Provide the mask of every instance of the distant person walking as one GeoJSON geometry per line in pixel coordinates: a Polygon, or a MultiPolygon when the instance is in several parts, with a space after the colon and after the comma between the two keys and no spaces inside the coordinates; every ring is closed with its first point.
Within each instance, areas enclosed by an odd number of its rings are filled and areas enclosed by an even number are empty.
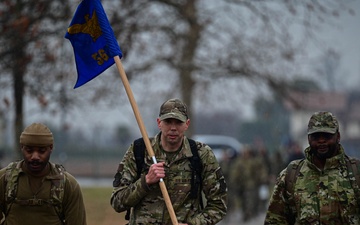
{"type": "Polygon", "coordinates": [[[359,160],[347,156],[340,142],[340,134],[338,120],[329,112],[317,112],[310,117],[307,130],[309,147],[305,149],[305,159],[296,160],[291,162],[288,167],[281,172],[275,185],[267,212],[264,224],[288,225],[341,225],[345,224],[350,225],[360,224],[360,209],[359,171],[359,160]]]}
{"type": "Polygon", "coordinates": [[[62,166],[49,162],[50,156],[53,150],[53,136],[49,128],[40,123],[34,123],[25,128],[20,137],[20,142],[23,160],[11,163],[6,167],[0,170],[0,219],[3,225],[86,225],[86,217],[84,204],[80,186],[73,176],[66,172],[62,166]]]}
{"type": "Polygon", "coordinates": [[[239,198],[240,205],[240,209],[243,213],[242,214],[242,218],[243,222],[246,222],[253,218],[258,214],[262,204],[260,198],[259,193],[259,189],[262,184],[266,183],[267,177],[267,173],[266,166],[262,159],[262,157],[256,154],[254,150],[251,146],[247,145],[243,149],[242,155],[235,160],[233,165],[231,168],[231,182],[230,184],[235,188],[236,194],[233,198],[239,198]]]}

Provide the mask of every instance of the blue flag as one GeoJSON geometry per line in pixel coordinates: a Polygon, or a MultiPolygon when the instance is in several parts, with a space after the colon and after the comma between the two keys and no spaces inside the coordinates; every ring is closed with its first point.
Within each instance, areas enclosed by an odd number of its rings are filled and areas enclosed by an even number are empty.
{"type": "Polygon", "coordinates": [[[69,26],[65,38],[70,40],[74,50],[76,66],[78,74],[78,78],[74,88],[80,87],[82,85],[93,79],[115,63],[113,57],[117,56],[122,57],[122,53],[116,39],[113,31],[110,25],[105,12],[101,4],[100,0],[83,0],[79,5],[69,26]]]}

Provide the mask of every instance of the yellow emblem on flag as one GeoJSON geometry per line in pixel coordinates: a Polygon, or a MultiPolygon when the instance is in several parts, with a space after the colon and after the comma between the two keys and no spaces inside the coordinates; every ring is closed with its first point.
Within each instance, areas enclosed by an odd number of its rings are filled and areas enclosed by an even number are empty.
{"type": "Polygon", "coordinates": [[[93,15],[91,19],[89,19],[90,15],[88,14],[85,15],[86,24],[75,24],[68,28],[68,33],[71,34],[83,33],[88,34],[92,37],[94,42],[102,35],[102,32],[100,27],[98,21],[95,10],[93,11],[93,15]]]}

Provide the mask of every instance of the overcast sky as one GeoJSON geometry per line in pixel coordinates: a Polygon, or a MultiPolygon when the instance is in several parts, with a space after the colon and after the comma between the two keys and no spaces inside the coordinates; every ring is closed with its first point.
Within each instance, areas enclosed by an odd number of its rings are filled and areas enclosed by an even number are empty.
{"type": "Polygon", "coordinates": [[[330,28],[328,32],[324,32],[324,37],[327,41],[334,49],[340,53],[341,57],[341,67],[340,71],[342,71],[341,77],[345,79],[342,80],[346,86],[352,89],[358,89],[360,82],[360,1],[351,1],[351,5],[354,10],[356,14],[354,16],[344,13],[341,15],[339,24],[341,27],[331,29],[330,28]]]}
{"type": "MultiPolygon", "coordinates": [[[[338,80],[340,86],[349,89],[358,89],[360,82],[360,10],[360,1],[352,1],[350,3],[356,14],[352,16],[345,12],[340,15],[339,23],[337,27],[322,31],[324,39],[329,47],[332,48],[341,55],[339,72],[338,76],[342,78],[338,80]]],[[[97,108],[89,106],[85,114],[81,111],[76,112],[73,114],[77,114],[76,124],[82,124],[82,127],[89,129],[89,126],[101,129],[106,129],[123,124],[137,126],[130,104],[123,106],[114,106],[113,110],[100,110],[97,108]]],[[[159,106],[155,105],[153,110],[147,111],[140,109],[146,127],[150,136],[156,131],[147,128],[156,123],[156,116],[160,103],[159,106]]],[[[239,97],[244,99],[244,109],[243,114],[249,114],[245,116],[251,116],[252,111],[251,104],[251,100],[247,99],[249,95],[239,97]]],[[[28,116],[27,121],[33,121],[39,118],[29,117],[28,116]]],[[[93,133],[92,129],[90,129],[89,133],[93,133]]],[[[136,89],[133,90],[136,96],[136,89]]],[[[316,65],[306,65],[311,67],[316,65]]],[[[311,53],[311,49],[309,49],[309,53],[311,53]]],[[[96,78],[95,80],[91,82],[96,82],[96,78]]]]}

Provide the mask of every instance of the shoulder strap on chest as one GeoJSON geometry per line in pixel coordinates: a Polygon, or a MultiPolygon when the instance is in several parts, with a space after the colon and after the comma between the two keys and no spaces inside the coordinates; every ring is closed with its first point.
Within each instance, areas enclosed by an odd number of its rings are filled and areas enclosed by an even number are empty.
{"type": "MultiPolygon", "coordinates": [[[[146,147],[143,138],[139,138],[135,140],[133,144],[133,150],[136,164],[137,172],[137,179],[139,179],[141,175],[141,173],[144,167],[145,163],[145,161],[144,160],[146,147]]],[[[126,220],[130,220],[130,216],[131,210],[132,209],[128,208],[125,217],[126,220]]]]}
{"type": "Polygon", "coordinates": [[[21,170],[21,162],[23,161],[20,161],[16,162],[12,162],[6,167],[5,176],[6,191],[5,196],[5,200],[7,204],[13,201],[16,197],[16,196],[18,181],[19,174],[21,170]]]}
{"type": "MultiPolygon", "coordinates": [[[[201,174],[203,168],[201,160],[198,153],[197,143],[193,140],[188,138],[188,139],[192,153],[193,156],[189,158],[190,163],[192,171],[191,188],[190,197],[193,198],[197,198],[198,195],[201,189],[201,185],[202,181],[201,174]]],[[[133,145],[134,156],[136,161],[137,173],[137,177],[140,178],[142,170],[143,170],[145,162],[144,161],[146,147],[143,138],[140,138],[135,140],[133,145]]]]}
{"type": "Polygon", "coordinates": [[[51,191],[51,200],[54,207],[59,217],[63,224],[65,224],[65,216],[63,212],[62,204],[64,196],[66,179],[65,173],[65,169],[62,165],[56,164],[51,163],[51,165],[53,170],[57,174],[48,178],[51,179],[51,184],[52,182],[50,193],[51,191]]]}
{"type": "Polygon", "coordinates": [[[290,209],[289,214],[287,217],[288,222],[289,220],[289,224],[295,224],[295,212],[291,210],[291,206],[295,207],[294,196],[293,198],[295,185],[300,172],[300,170],[304,162],[304,159],[297,159],[299,160],[295,160],[288,164],[287,169],[286,167],[285,183],[285,187],[286,191],[289,195],[289,206],[290,204],[289,211],[290,209]]]}
{"type": "Polygon", "coordinates": [[[189,158],[192,170],[191,187],[190,197],[196,199],[200,193],[200,192],[202,188],[202,179],[201,175],[203,167],[202,164],[201,160],[198,153],[198,149],[195,141],[191,139],[188,139],[193,156],[189,158]]]}
{"type": "Polygon", "coordinates": [[[6,191],[5,195],[6,207],[6,214],[8,214],[12,203],[20,201],[24,205],[37,205],[45,203],[52,204],[55,210],[63,224],[65,224],[65,217],[62,208],[62,203],[64,195],[64,189],[66,177],[64,173],[65,171],[64,167],[61,165],[50,163],[53,171],[55,171],[55,175],[50,175],[46,178],[51,180],[51,188],[50,193],[51,197],[49,201],[44,201],[40,199],[34,200],[35,199],[21,200],[17,200],[16,195],[17,197],[18,181],[19,176],[21,169],[21,161],[17,162],[13,162],[8,165],[6,169],[5,175],[6,191]]]}
{"type": "Polygon", "coordinates": [[[287,167],[286,171],[287,170],[286,174],[285,179],[286,190],[292,195],[294,191],[294,187],[301,168],[304,162],[304,159],[300,159],[298,160],[292,161],[287,167]]]}
{"type": "Polygon", "coordinates": [[[359,173],[360,165],[360,160],[356,158],[352,157],[350,157],[346,155],[345,158],[346,163],[348,172],[350,176],[350,181],[355,194],[359,205],[360,205],[360,189],[359,191],[360,185],[360,171],[359,173]]]}
{"type": "Polygon", "coordinates": [[[352,173],[355,179],[358,186],[360,187],[360,171],[359,173],[360,165],[360,160],[356,158],[347,156],[346,155],[345,160],[347,164],[348,171],[352,173]]]}
{"type": "Polygon", "coordinates": [[[134,150],[134,156],[136,161],[137,173],[137,178],[140,178],[142,170],[144,167],[145,162],[144,161],[146,147],[143,138],[139,138],[134,141],[133,152],[134,150]]]}

